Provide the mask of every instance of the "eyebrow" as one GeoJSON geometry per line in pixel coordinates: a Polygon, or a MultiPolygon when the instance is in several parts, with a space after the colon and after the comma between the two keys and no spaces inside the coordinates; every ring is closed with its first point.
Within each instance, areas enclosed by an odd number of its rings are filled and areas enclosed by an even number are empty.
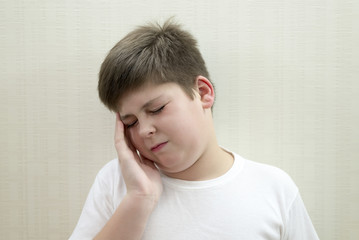
{"type": "MultiPolygon", "coordinates": [[[[161,95],[145,103],[141,108],[141,110],[145,109],[146,108],[152,104],[160,98],[163,96],[161,95]]],[[[123,116],[120,115],[120,120],[123,121],[130,117],[133,114],[127,114],[123,116]]]]}

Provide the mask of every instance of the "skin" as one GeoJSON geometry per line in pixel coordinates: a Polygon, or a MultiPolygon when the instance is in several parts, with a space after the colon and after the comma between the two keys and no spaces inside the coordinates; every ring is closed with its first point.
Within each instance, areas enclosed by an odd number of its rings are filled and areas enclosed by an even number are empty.
{"type": "Polygon", "coordinates": [[[163,187],[160,176],[160,172],[174,178],[194,181],[212,179],[220,176],[229,170],[233,162],[233,157],[218,146],[214,131],[211,108],[214,102],[214,94],[213,87],[209,80],[199,75],[196,79],[195,92],[195,98],[190,98],[176,83],[169,83],[158,85],[146,85],[141,88],[129,93],[120,99],[119,112],[116,117],[115,140],[115,145],[124,180],[127,188],[127,194],[113,215],[95,239],[137,239],[141,238],[147,222],[161,195],[163,187]]]}

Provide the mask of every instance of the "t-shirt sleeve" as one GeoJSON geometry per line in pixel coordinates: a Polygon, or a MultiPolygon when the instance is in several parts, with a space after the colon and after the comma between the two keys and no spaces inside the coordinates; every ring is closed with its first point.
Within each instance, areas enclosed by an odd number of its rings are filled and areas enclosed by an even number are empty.
{"type": "Polygon", "coordinates": [[[299,193],[299,191],[290,207],[286,216],[285,224],[284,229],[284,234],[282,240],[315,240],[319,239],[306,209],[299,193]]]}
{"type": "Polygon", "coordinates": [[[111,173],[107,172],[106,167],[98,173],[88,195],[80,217],[78,222],[69,240],[82,240],[93,239],[111,217],[113,212],[113,192],[111,182],[111,173]]]}

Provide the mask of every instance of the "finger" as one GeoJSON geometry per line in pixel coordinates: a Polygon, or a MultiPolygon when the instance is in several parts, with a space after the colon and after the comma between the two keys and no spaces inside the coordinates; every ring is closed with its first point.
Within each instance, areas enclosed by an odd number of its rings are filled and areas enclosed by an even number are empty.
{"type": "Polygon", "coordinates": [[[131,142],[129,137],[127,136],[125,127],[123,123],[120,118],[119,114],[117,112],[116,116],[115,137],[115,145],[118,155],[119,160],[135,158],[136,162],[137,161],[139,160],[138,156],[136,157],[137,153],[135,148],[131,142]]]}
{"type": "Polygon", "coordinates": [[[119,147],[125,143],[126,139],[125,141],[124,125],[120,119],[118,112],[116,115],[115,132],[114,140],[115,142],[116,148],[119,147]]]}
{"type": "Polygon", "coordinates": [[[129,145],[127,139],[125,135],[125,128],[123,123],[120,119],[118,112],[116,115],[115,134],[114,139],[116,151],[117,151],[119,159],[123,160],[122,159],[124,158],[127,159],[131,157],[129,145]]]}
{"type": "MultiPolygon", "coordinates": [[[[127,145],[131,150],[132,152],[136,153],[137,151],[131,140],[130,134],[129,133],[127,129],[124,129],[124,137],[127,145]]],[[[122,122],[123,126],[125,125],[122,122]]]]}

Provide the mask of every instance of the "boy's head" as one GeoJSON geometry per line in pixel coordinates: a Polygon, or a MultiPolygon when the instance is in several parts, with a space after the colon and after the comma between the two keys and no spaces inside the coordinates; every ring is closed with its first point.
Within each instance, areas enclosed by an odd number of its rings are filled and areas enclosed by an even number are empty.
{"type": "Polygon", "coordinates": [[[157,84],[173,82],[179,85],[189,97],[193,98],[196,85],[196,77],[200,75],[209,79],[209,75],[200,52],[197,47],[197,43],[191,34],[181,29],[179,25],[167,20],[162,26],[155,24],[151,24],[137,28],[126,36],[112,48],[102,64],[99,76],[99,81],[98,88],[101,101],[112,111],[118,111],[118,102],[121,97],[130,92],[135,90],[148,83],[157,84]]]}

